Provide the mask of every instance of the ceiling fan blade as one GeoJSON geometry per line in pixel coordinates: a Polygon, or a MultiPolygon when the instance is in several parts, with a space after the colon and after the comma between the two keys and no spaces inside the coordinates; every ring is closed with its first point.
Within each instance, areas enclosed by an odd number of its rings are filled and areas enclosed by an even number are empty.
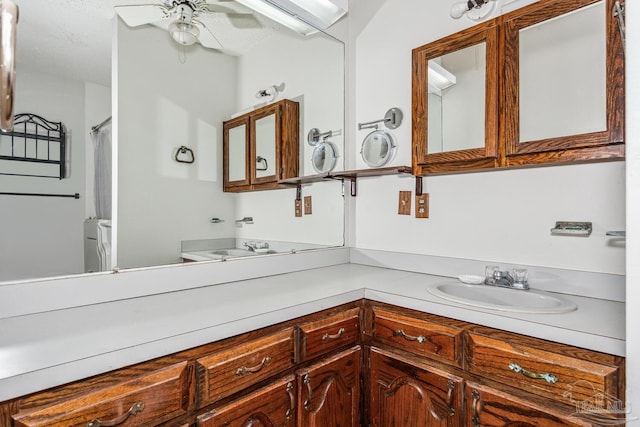
{"type": "Polygon", "coordinates": [[[162,7],[158,4],[145,4],[142,5],[115,6],[115,10],[119,17],[130,27],[134,27],[162,20],[165,16],[165,13],[162,7]]]}
{"type": "Polygon", "coordinates": [[[249,8],[235,1],[231,0],[206,0],[207,8],[210,12],[232,14],[253,14],[253,11],[249,8]]]}
{"type": "Polygon", "coordinates": [[[201,25],[200,26],[202,29],[198,38],[201,45],[207,48],[222,50],[223,48],[222,44],[218,40],[213,33],[209,30],[207,26],[201,25]]]}

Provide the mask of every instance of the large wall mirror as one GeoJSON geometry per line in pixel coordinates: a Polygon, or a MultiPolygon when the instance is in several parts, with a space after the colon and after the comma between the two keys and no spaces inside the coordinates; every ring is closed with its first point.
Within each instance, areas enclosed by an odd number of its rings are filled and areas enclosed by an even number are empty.
{"type": "MultiPolygon", "coordinates": [[[[32,112],[65,124],[70,148],[67,153],[68,176],[63,180],[2,176],[0,192],[39,193],[57,195],[80,193],[80,198],[2,196],[0,258],[0,283],[84,273],[85,219],[95,216],[93,181],[95,163],[90,128],[113,114],[112,124],[102,127],[113,139],[113,266],[132,268],[180,263],[183,252],[225,247],[240,247],[247,241],[267,241],[276,253],[344,245],[343,197],[340,182],[319,183],[303,189],[303,194],[313,196],[313,215],[294,217],[295,189],[283,189],[245,194],[231,194],[222,192],[222,122],[269,102],[256,94],[275,85],[280,89],[275,100],[288,98],[300,103],[300,135],[305,135],[311,128],[344,129],[344,46],[339,40],[320,32],[305,37],[255,13],[241,16],[222,15],[214,17],[214,34],[222,47],[216,50],[176,44],[166,30],[149,24],[133,28],[114,18],[113,5],[150,3],[132,0],[68,2],[62,5],[42,0],[16,1],[21,9],[17,57],[16,113],[32,112]],[[87,26],[101,29],[97,39],[104,56],[97,60],[83,48],[95,40],[88,38],[87,26]],[[194,163],[176,162],[176,152],[182,145],[194,150],[194,163]],[[81,75],[74,71],[74,64],[89,71],[81,75]],[[67,24],[61,23],[64,16],[70,17],[67,24]],[[250,216],[254,221],[237,221],[250,216]],[[84,27],[76,32],[74,25],[84,27]]],[[[300,142],[300,175],[316,174],[310,160],[312,148],[300,142]]],[[[342,156],[344,143],[340,137],[333,140],[342,156]]]]}
{"type": "Polygon", "coordinates": [[[498,129],[497,52],[497,28],[494,22],[480,25],[415,49],[413,53],[413,143],[417,148],[414,153],[414,164],[420,165],[423,173],[446,171],[463,161],[475,167],[493,167],[496,163],[498,129]]]}

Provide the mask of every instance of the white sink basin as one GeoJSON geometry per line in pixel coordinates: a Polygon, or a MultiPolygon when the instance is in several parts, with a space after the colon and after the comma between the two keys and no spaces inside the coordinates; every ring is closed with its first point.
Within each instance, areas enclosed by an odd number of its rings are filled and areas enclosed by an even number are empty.
{"type": "Polygon", "coordinates": [[[565,313],[577,310],[577,305],[553,293],[537,290],[520,290],[482,285],[473,285],[456,282],[436,284],[427,288],[428,292],[442,299],[476,307],[511,312],[541,314],[565,313]]]}
{"type": "Polygon", "coordinates": [[[256,253],[248,250],[240,249],[222,249],[220,250],[215,250],[210,252],[210,254],[215,256],[234,257],[239,257],[257,255],[256,253]]]}

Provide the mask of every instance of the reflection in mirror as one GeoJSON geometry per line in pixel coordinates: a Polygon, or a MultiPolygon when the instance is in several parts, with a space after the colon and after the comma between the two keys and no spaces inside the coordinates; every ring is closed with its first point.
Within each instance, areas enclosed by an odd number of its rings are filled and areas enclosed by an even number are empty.
{"type": "MultiPolygon", "coordinates": [[[[93,199],[93,149],[89,135],[91,128],[113,114],[114,174],[113,265],[122,268],[178,263],[185,246],[220,245],[239,248],[246,239],[268,241],[277,251],[343,245],[343,200],[339,183],[315,185],[304,192],[314,196],[314,214],[296,220],[291,206],[296,190],[261,191],[254,195],[225,194],[222,190],[222,122],[237,114],[256,108],[256,90],[286,81],[286,89],[277,99],[291,98],[301,103],[300,134],[316,126],[335,129],[344,128],[343,44],[322,32],[305,38],[256,14],[230,19],[222,15],[215,17],[216,35],[225,49],[206,49],[199,45],[178,46],[166,30],[149,25],[129,29],[122,22],[112,23],[114,4],[131,4],[127,0],[68,2],[52,2],[45,0],[19,0],[20,13],[15,112],[32,112],[65,124],[69,146],[67,154],[68,175],[63,179],[2,177],[0,191],[82,194],[79,200],[48,197],[1,197],[0,223],[12,225],[3,229],[0,243],[0,282],[85,273],[84,221],[96,215],[93,199]],[[192,165],[174,161],[175,151],[183,145],[193,149],[196,160],[192,165]],[[254,223],[236,227],[237,218],[254,217],[254,223]],[[51,27],[34,23],[51,22],[51,27]],[[318,59],[325,65],[319,70],[318,59]]],[[[312,175],[311,148],[299,151],[302,174],[312,175]]],[[[341,149],[342,137],[334,141],[341,149]]]]}
{"type": "Polygon", "coordinates": [[[323,141],[316,145],[313,151],[312,158],[311,160],[314,170],[319,173],[327,173],[332,171],[336,165],[338,157],[338,153],[336,145],[329,141],[323,141]]]}
{"type": "Polygon", "coordinates": [[[485,42],[455,51],[429,61],[427,81],[428,87],[428,154],[485,147],[485,113],[486,42],[485,42]]]}
{"type": "Polygon", "coordinates": [[[255,147],[256,177],[261,178],[275,175],[276,157],[276,123],[275,114],[270,114],[255,121],[255,147]]]}
{"type": "Polygon", "coordinates": [[[362,143],[361,154],[364,162],[371,167],[381,167],[387,164],[394,156],[396,149],[396,145],[391,134],[388,132],[381,130],[376,130],[367,135],[362,143]]]}
{"type": "Polygon", "coordinates": [[[229,181],[243,181],[247,179],[246,162],[246,150],[247,126],[245,124],[229,129],[229,181]]]}
{"type": "Polygon", "coordinates": [[[519,61],[520,142],[532,141],[555,137],[581,134],[606,130],[606,3],[602,1],[568,14],[519,30],[519,61]]]}

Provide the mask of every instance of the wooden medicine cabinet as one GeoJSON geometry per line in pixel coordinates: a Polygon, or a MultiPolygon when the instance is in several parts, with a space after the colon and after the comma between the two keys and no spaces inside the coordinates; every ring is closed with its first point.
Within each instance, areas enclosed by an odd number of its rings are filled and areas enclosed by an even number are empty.
{"type": "Polygon", "coordinates": [[[613,10],[614,0],[542,0],[492,20],[415,49],[413,53],[413,166],[415,175],[458,172],[481,169],[620,159],[624,159],[624,52],[623,39],[613,10]]]}
{"type": "Polygon", "coordinates": [[[418,165],[418,175],[464,169],[490,168],[498,166],[498,60],[496,54],[498,50],[498,28],[495,21],[474,27],[413,50],[413,109],[413,148],[414,168],[418,165]]]}
{"type": "Polygon", "coordinates": [[[239,192],[281,188],[278,184],[279,180],[297,177],[299,164],[299,103],[289,100],[282,100],[237,117],[223,123],[223,150],[224,192],[239,192]]]}

